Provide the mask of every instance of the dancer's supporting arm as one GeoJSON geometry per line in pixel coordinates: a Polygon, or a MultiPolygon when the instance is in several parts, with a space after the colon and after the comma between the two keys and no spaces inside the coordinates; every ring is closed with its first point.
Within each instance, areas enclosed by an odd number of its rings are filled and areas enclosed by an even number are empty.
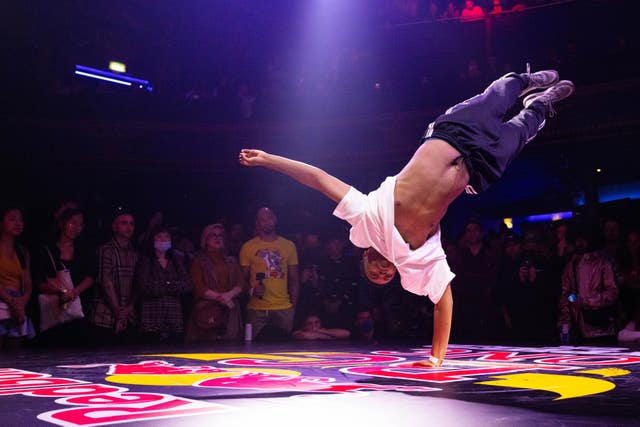
{"type": "Polygon", "coordinates": [[[453,304],[452,291],[449,283],[446,288],[442,296],[434,308],[434,330],[432,343],[431,356],[427,359],[421,360],[415,363],[415,365],[429,367],[438,367],[442,365],[446,352],[449,341],[452,320],[453,304]]]}
{"type": "Polygon", "coordinates": [[[262,166],[285,174],[305,185],[321,192],[335,202],[339,202],[348,193],[350,186],[317,167],[301,162],[253,149],[242,149],[239,155],[239,161],[242,165],[249,166],[262,166]]]}
{"type": "Polygon", "coordinates": [[[453,302],[451,286],[447,285],[446,289],[434,309],[434,330],[431,354],[436,360],[428,359],[432,366],[440,366],[444,359],[449,341],[452,320],[453,302]]]}

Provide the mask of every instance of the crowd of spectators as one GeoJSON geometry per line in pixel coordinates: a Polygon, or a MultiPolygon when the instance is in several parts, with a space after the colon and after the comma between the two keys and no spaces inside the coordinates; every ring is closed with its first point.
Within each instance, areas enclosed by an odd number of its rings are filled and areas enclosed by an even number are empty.
{"type": "MultiPolygon", "coordinates": [[[[111,239],[92,248],[83,237],[87,218],[76,202],[65,202],[53,213],[51,231],[41,234],[39,243],[26,246],[20,241],[25,227],[22,207],[6,203],[0,212],[0,348],[83,346],[91,345],[191,343],[250,340],[282,340],[351,339],[365,342],[429,339],[433,326],[433,305],[426,299],[403,290],[397,277],[387,286],[372,285],[361,271],[361,250],[349,244],[346,233],[299,232],[288,239],[278,234],[278,217],[270,207],[257,210],[252,234],[243,224],[206,224],[196,238],[166,223],[161,211],[152,216],[146,229],[137,233],[135,214],[119,207],[110,218],[111,239]]],[[[561,222],[523,224],[521,234],[502,226],[499,230],[487,230],[481,220],[470,218],[457,238],[443,237],[443,246],[456,277],[452,283],[455,306],[451,341],[461,343],[586,344],[626,344],[640,341],[640,224],[622,224],[612,217],[602,221],[596,234],[588,224],[561,222]]]]}
{"type": "Polygon", "coordinates": [[[511,12],[522,12],[528,9],[568,2],[565,0],[439,0],[389,0],[387,18],[392,23],[412,22],[421,21],[434,22],[448,20],[459,20],[463,22],[467,22],[484,19],[488,15],[493,15],[511,12]]]}

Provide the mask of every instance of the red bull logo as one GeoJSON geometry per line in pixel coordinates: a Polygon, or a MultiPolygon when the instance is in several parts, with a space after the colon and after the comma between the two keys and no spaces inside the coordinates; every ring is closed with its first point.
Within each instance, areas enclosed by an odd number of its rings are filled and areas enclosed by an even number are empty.
{"type": "Polygon", "coordinates": [[[232,405],[215,403],[215,396],[223,397],[228,393],[278,393],[278,397],[320,395],[363,395],[374,392],[409,392],[436,395],[451,384],[483,390],[482,396],[494,389],[506,389],[544,393],[548,400],[568,400],[605,393],[615,389],[617,378],[628,376],[640,360],[636,353],[626,353],[616,349],[578,349],[571,352],[554,348],[540,349],[470,346],[451,346],[442,368],[428,368],[414,363],[430,354],[428,347],[405,351],[376,351],[368,353],[334,352],[285,352],[260,354],[244,353],[186,353],[137,355],[138,361],[58,366],[66,372],[90,373],[104,379],[106,383],[94,382],[11,368],[0,369],[0,396],[51,397],[60,408],[41,413],[37,418],[55,424],[69,426],[101,425],[220,413],[233,409],[232,405]],[[134,390],[130,387],[183,387],[189,398],[162,393],[134,390]],[[198,395],[207,396],[207,401],[198,400],[198,395]]]}

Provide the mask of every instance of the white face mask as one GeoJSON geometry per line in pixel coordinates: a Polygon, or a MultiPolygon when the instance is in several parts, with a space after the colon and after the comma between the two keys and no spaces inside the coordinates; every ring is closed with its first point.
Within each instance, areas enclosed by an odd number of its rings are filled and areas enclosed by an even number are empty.
{"type": "Polygon", "coordinates": [[[154,248],[159,251],[164,252],[169,251],[167,250],[171,249],[172,245],[171,241],[162,241],[158,242],[154,242],[154,248]]]}

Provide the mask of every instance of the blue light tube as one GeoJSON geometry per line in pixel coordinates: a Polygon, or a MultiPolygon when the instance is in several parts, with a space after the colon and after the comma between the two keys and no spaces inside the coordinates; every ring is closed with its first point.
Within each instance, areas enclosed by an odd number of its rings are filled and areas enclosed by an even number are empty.
{"type": "Polygon", "coordinates": [[[128,86],[131,86],[131,82],[123,81],[107,77],[97,75],[76,70],[75,73],[76,74],[92,78],[98,79],[115,83],[128,86]]]}

